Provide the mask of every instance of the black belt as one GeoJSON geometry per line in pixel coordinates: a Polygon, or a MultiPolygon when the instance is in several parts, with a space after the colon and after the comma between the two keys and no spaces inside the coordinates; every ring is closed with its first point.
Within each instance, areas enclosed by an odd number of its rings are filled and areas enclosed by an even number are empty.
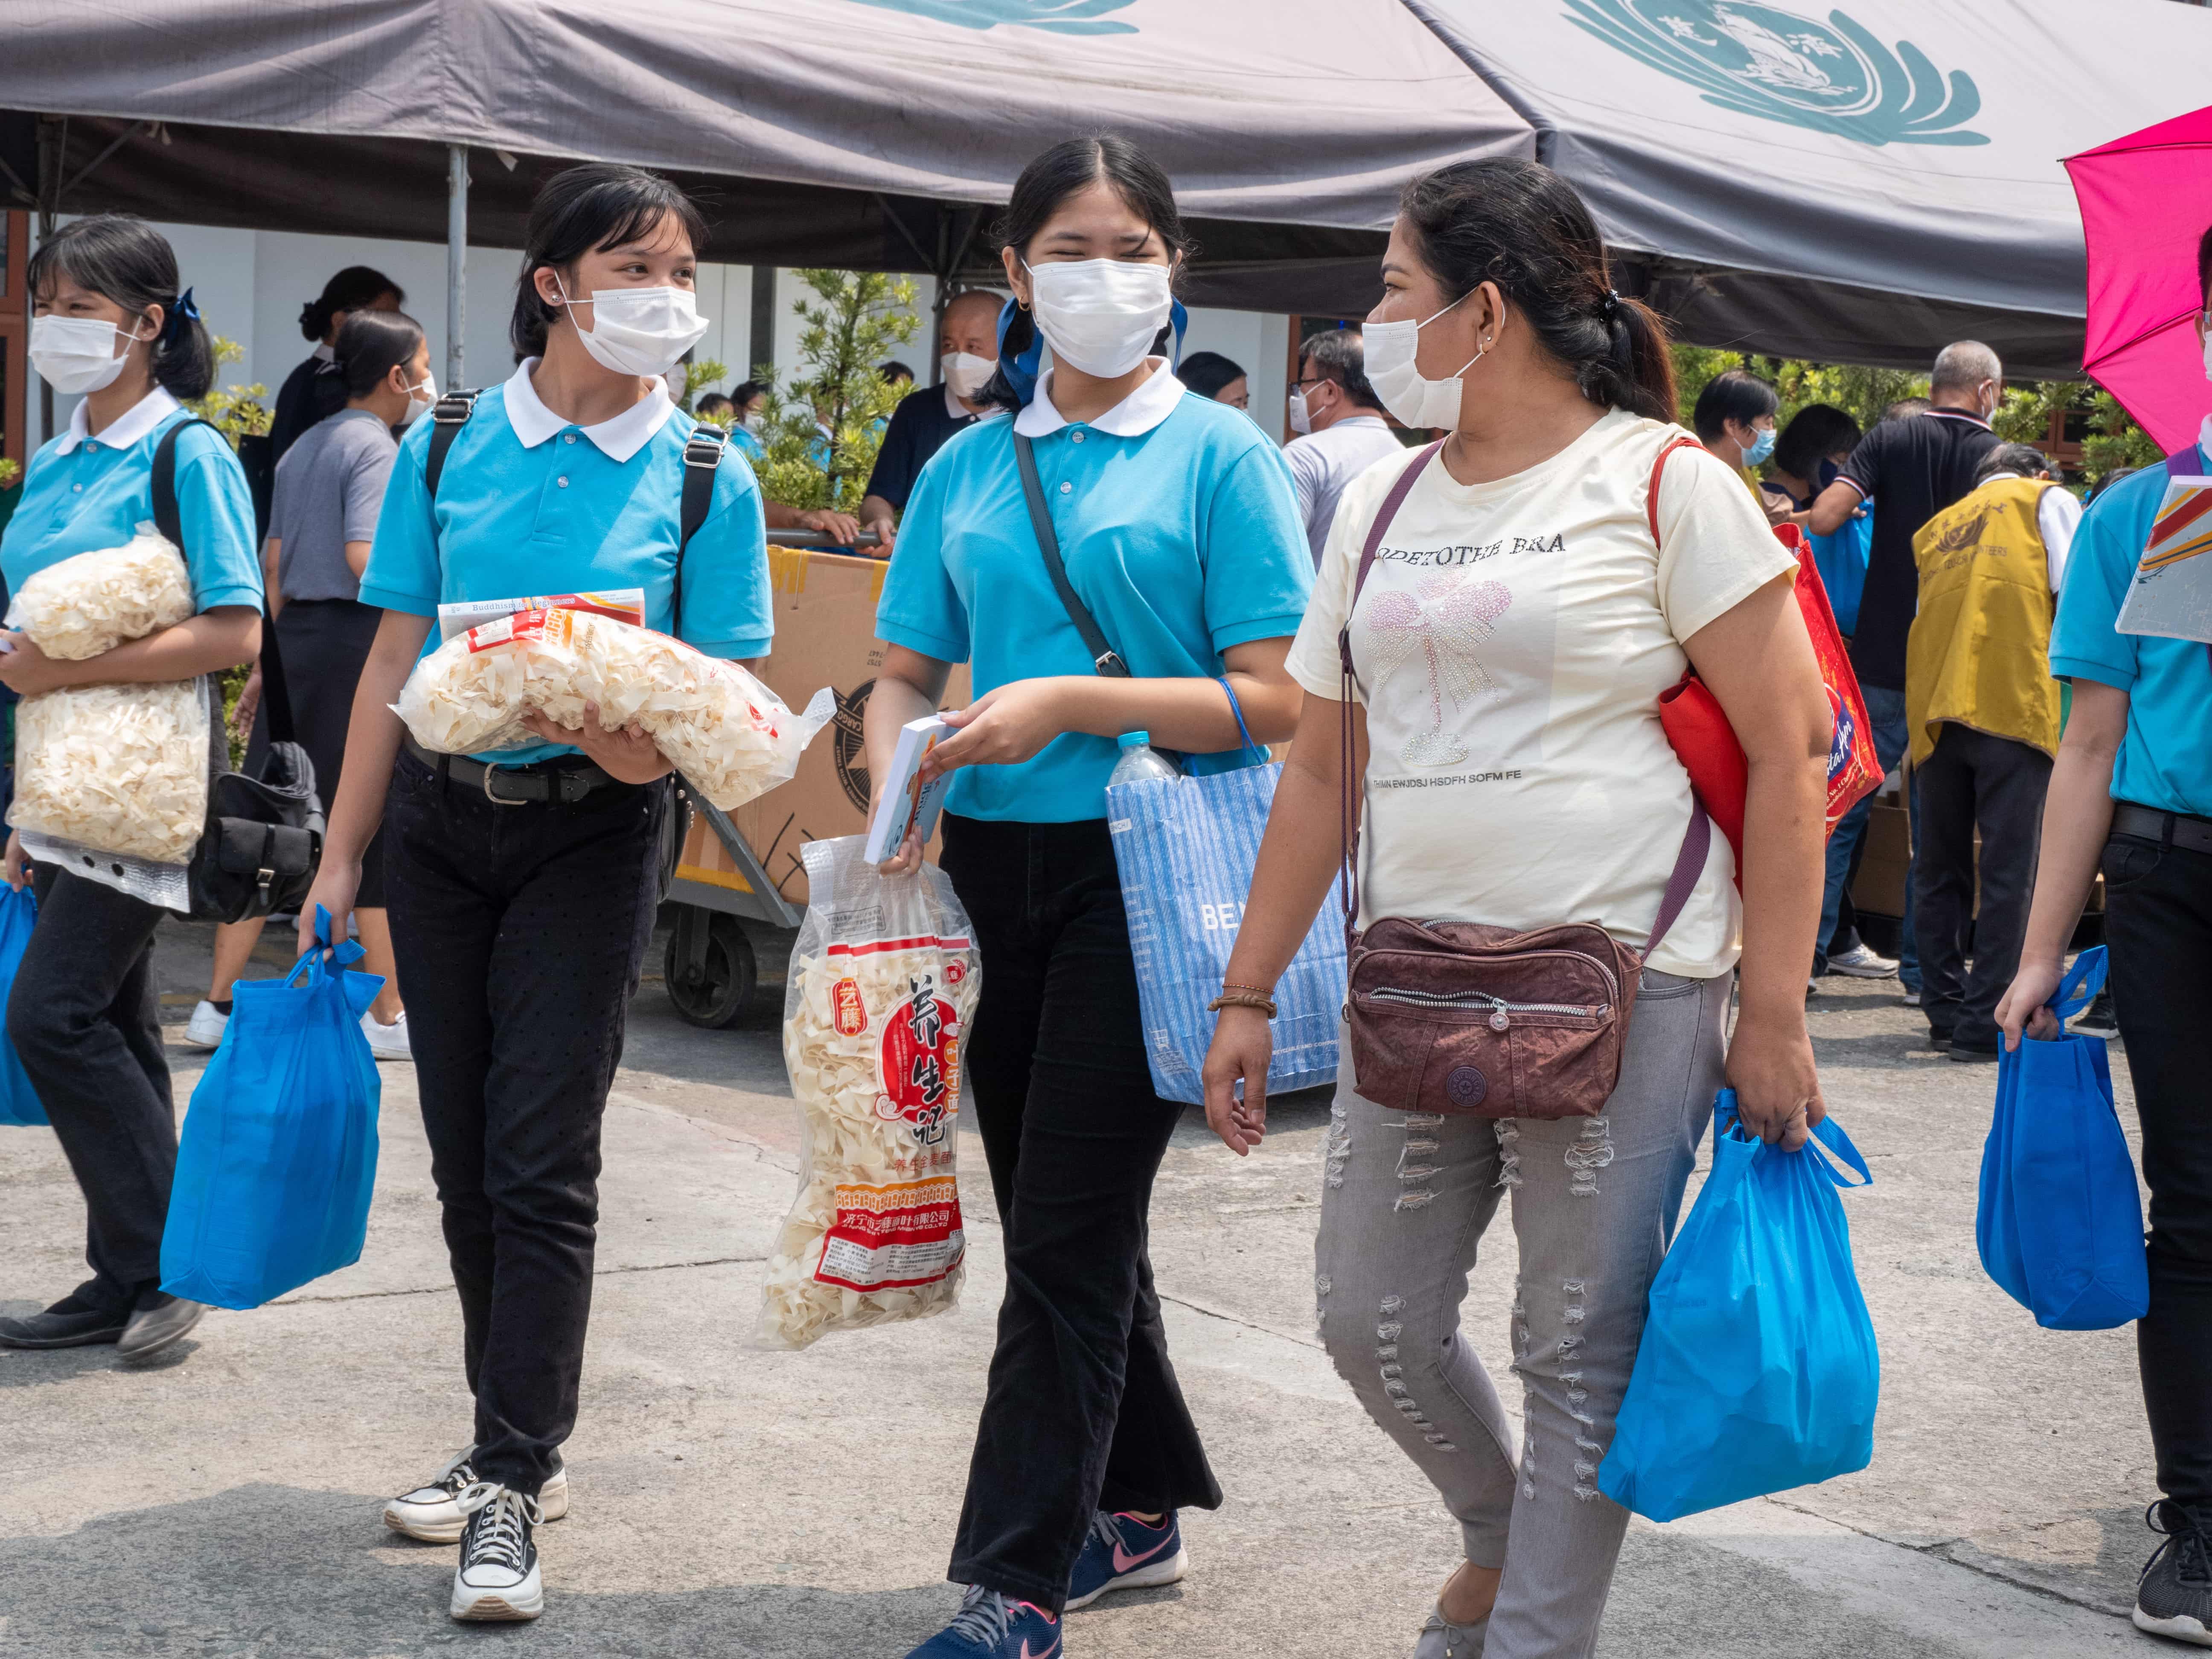
{"type": "Polygon", "coordinates": [[[499,805],[554,802],[571,805],[581,801],[595,791],[619,781],[593,764],[568,765],[549,763],[525,768],[488,764],[465,757],[428,751],[409,734],[403,738],[406,752],[436,771],[442,777],[465,788],[481,788],[486,799],[499,805]]]}
{"type": "Polygon", "coordinates": [[[2136,837],[2203,854],[2212,854],[2212,820],[2191,815],[2163,811],[2123,801],[2115,803],[2111,832],[2136,837]]]}

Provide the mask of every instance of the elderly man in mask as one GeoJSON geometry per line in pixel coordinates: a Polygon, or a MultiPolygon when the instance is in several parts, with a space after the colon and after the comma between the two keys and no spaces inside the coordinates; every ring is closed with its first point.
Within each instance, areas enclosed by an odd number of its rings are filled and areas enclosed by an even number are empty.
{"type": "Polygon", "coordinates": [[[890,419],[859,514],[861,528],[877,532],[881,539],[878,556],[889,557],[895,539],[896,514],[902,511],[922,467],[952,435],[988,412],[988,405],[970,401],[982,391],[997,367],[997,319],[1003,300],[989,290],[970,289],[954,295],[945,306],[939,328],[941,386],[918,388],[902,399],[890,419]]]}

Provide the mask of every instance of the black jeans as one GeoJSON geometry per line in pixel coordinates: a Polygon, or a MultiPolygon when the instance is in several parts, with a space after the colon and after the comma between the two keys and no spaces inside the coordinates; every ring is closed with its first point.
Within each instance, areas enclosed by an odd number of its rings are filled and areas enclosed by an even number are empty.
{"type": "Polygon", "coordinates": [[[2050,757],[2027,744],[1946,722],[1931,757],[1915,770],[1917,938],[1923,1008],[1932,1030],[1965,1047],[1993,1051],[2001,1045],[1994,1011],[2016,972],[2034,880],[2042,807],[2053,763],[2050,757]],[[1979,829],[1978,915],[1976,911],[1976,829],[1979,829]],[[1972,967],[1966,966],[1966,940],[1972,939],[1972,967]]]}
{"type": "Polygon", "coordinates": [[[1159,1510],[1218,1507],[1222,1499],[1171,1365],[1146,1250],[1151,1188],[1183,1108],[1155,1095],[1147,1067],[1127,927],[1109,833],[1103,820],[1039,825],[947,817],[943,864],[974,926],[984,974],[968,1074],[1005,1237],[1007,1286],[949,1578],[986,1586],[1058,1611],[1095,1509],[1159,1510]]]}
{"type": "Polygon", "coordinates": [[[385,818],[387,903],[398,973],[409,993],[410,1035],[446,1239],[465,1321],[465,1370],[477,1403],[474,1465],[482,1477],[534,1495],[556,1466],[555,1451],[574,1426],[592,1286],[601,1120],[657,908],[659,825],[669,807],[667,786],[604,787],[574,805],[496,805],[403,752],[396,765],[385,818]]]}
{"type": "Polygon", "coordinates": [[[2149,1312],[2137,1326],[2139,1365],[2161,1491],[2187,1506],[2212,1508],[2212,1092],[2205,1082],[2212,1035],[2212,855],[2119,835],[2105,849],[2106,924],[2114,1002],[2142,1127],[2143,1176],[2151,1192],[2148,1240],[2149,1312]]]}
{"type": "Polygon", "coordinates": [[[75,1293],[94,1308],[126,1312],[139,1295],[160,1285],[161,1247],[177,1153],[177,1129],[151,961],[153,935],[164,913],[159,908],[47,865],[33,870],[40,914],[7,1005],[7,1032],[48,1116],[85,1199],[88,1214],[87,1259],[95,1276],[75,1293]]]}

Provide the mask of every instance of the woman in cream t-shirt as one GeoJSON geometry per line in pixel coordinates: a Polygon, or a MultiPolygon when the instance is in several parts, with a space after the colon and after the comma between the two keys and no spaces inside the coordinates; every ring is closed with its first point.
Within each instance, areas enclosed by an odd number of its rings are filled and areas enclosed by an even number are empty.
{"type": "Polygon", "coordinates": [[[1679,432],[1665,331],[1646,309],[1611,292],[1599,233],[1571,188],[1540,164],[1498,160],[1455,164],[1408,186],[1382,268],[1387,293],[1364,329],[1369,378],[1404,425],[1450,428],[1438,450],[1380,461],[1346,489],[1288,666],[1308,696],[1293,750],[1277,791],[1205,1073],[1209,1123],[1239,1153],[1263,1134],[1269,1034],[1262,1000],[1303,939],[1339,866],[1342,720],[1351,720],[1364,815],[1360,927],[1390,915],[1520,928],[1594,921],[1625,944],[1644,946],[1693,815],[1691,788],[1658,720],[1659,696],[1693,666],[1727,713],[1749,759],[1741,902],[1732,850],[1716,835],[1685,908],[1644,969],[1617,1085],[1600,1115],[1549,1120],[1433,1115],[1341,1067],[1326,1153],[1316,1285],[1322,1334],[1341,1376],[1435,1486],[1460,1526],[1462,1558],[1416,1640],[1415,1659],[1581,1659],[1591,1652],[1627,1517],[1596,1486],[1641,1337],[1644,1306],[1719,1086],[1735,1086],[1747,1130],[1794,1148],[1821,1114],[1801,991],[1820,908],[1830,706],[1791,587],[1795,565],[1730,468],[1699,448],[1674,453],[1650,500],[1654,460],[1679,432]],[[1517,1449],[1490,1374],[1460,1329],[1458,1314],[1483,1233],[1509,1190],[1521,1266],[1508,1336],[1526,1399],[1517,1449]],[[1357,564],[1384,497],[1417,467],[1353,607],[1357,564]],[[1349,605],[1353,708],[1346,711],[1338,638],[1349,605]],[[1729,1034],[1729,971],[1741,959],[1741,1012],[1729,1034]]]}

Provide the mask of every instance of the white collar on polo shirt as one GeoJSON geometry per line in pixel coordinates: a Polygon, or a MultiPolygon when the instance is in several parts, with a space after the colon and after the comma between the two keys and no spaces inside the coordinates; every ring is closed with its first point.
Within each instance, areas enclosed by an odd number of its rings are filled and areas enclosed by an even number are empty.
{"type": "MultiPolygon", "coordinates": [[[[1157,356],[1146,360],[1155,366],[1154,373],[1117,404],[1087,424],[1095,430],[1118,436],[1138,436],[1157,427],[1171,414],[1182,398],[1185,388],[1169,367],[1167,358],[1157,356]]],[[[1039,379],[1034,397],[1015,418],[1015,432],[1035,440],[1069,424],[1053,404],[1050,396],[1051,373],[1039,379]]]]}
{"type": "Polygon", "coordinates": [[[56,454],[69,454],[88,439],[100,446],[118,449],[136,444],[181,404],[167,389],[157,386],[100,433],[92,434],[88,431],[87,400],[80,400],[72,411],[69,428],[56,447],[56,454]]]}
{"type": "MultiPolygon", "coordinates": [[[[612,419],[577,429],[607,457],[619,464],[627,461],[645,446],[676,411],[662,382],[655,379],[651,395],[612,419]]],[[[545,406],[534,390],[531,377],[540,359],[533,357],[526,360],[505,385],[504,407],[512,429],[525,448],[535,447],[575,424],[559,416],[545,406]]]]}
{"type": "Polygon", "coordinates": [[[319,343],[314,346],[311,355],[311,359],[325,365],[334,363],[336,359],[334,345],[325,343],[319,343]]]}

